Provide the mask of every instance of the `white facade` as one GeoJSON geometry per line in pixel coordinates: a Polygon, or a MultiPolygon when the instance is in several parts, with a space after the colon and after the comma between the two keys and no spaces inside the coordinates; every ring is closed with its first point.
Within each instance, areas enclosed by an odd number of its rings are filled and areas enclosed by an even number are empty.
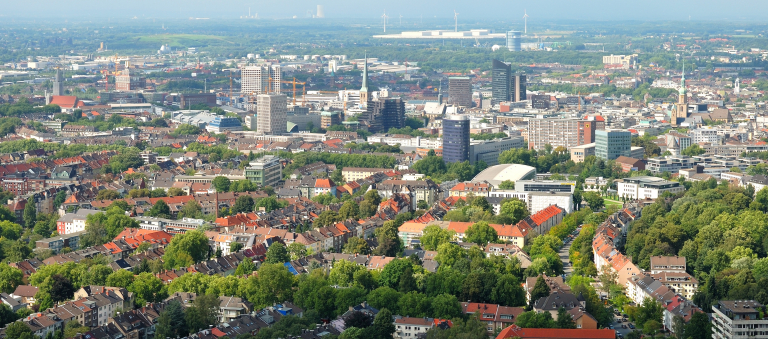
{"type": "Polygon", "coordinates": [[[275,65],[273,66],[246,66],[241,69],[241,93],[251,96],[269,92],[280,93],[281,79],[281,71],[280,66],[275,65]]]}
{"type": "Polygon", "coordinates": [[[636,177],[632,178],[628,178],[623,181],[618,183],[618,195],[624,197],[631,199],[656,199],[665,192],[677,193],[686,190],[677,182],[673,182],[655,177],[636,177]]]}
{"type": "Polygon", "coordinates": [[[257,131],[261,134],[281,134],[286,133],[287,127],[287,99],[286,95],[278,94],[262,94],[257,96],[257,131]]]}
{"type": "Polygon", "coordinates": [[[688,134],[691,139],[691,142],[695,144],[700,143],[709,143],[717,145],[721,143],[723,136],[719,134],[717,129],[707,128],[700,128],[702,129],[691,130],[688,134]]]}
{"type": "Polygon", "coordinates": [[[399,144],[400,146],[411,147],[416,147],[434,149],[442,147],[442,138],[433,138],[411,137],[410,138],[390,135],[386,134],[376,134],[368,137],[368,143],[381,143],[393,146],[399,144]]]}

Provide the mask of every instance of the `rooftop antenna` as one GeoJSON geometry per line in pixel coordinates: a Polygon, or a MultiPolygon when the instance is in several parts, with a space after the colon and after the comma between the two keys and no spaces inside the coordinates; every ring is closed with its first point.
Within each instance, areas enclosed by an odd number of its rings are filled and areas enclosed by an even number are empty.
{"type": "Polygon", "coordinates": [[[384,11],[384,15],[383,13],[382,17],[384,21],[384,32],[386,32],[386,25],[388,16],[386,15],[386,11],[384,11]]]}
{"type": "Polygon", "coordinates": [[[524,10],[524,18],[523,16],[525,24],[524,27],[524,33],[527,34],[527,19],[529,16],[527,14],[527,10],[524,10]]]}
{"type": "Polygon", "coordinates": [[[456,12],[456,10],[454,10],[455,27],[455,32],[458,32],[458,28],[457,19],[459,13],[456,12]]]}

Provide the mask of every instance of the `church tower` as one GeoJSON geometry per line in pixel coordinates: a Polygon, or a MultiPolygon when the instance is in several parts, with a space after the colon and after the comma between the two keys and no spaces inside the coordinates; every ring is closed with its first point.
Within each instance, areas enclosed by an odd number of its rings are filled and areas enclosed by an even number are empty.
{"type": "Polygon", "coordinates": [[[370,92],[368,88],[368,70],[367,53],[365,53],[365,57],[363,73],[362,78],[362,85],[360,91],[360,105],[363,107],[367,107],[368,103],[371,99],[370,96],[370,92]]]}
{"type": "Polygon", "coordinates": [[[685,75],[684,64],[683,66],[683,71],[681,81],[681,86],[679,91],[679,95],[678,102],[675,108],[675,111],[672,112],[672,126],[678,127],[678,120],[687,118],[687,109],[688,109],[686,88],[685,79],[685,75]]]}

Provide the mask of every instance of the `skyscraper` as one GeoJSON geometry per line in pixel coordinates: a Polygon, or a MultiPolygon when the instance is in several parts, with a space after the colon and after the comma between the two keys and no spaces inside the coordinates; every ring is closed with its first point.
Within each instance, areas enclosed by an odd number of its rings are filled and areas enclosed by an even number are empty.
{"type": "Polygon", "coordinates": [[[470,121],[466,115],[448,115],[443,121],[443,158],[446,163],[461,162],[469,160],[470,136],[470,121]]]}
{"type": "Polygon", "coordinates": [[[471,79],[468,77],[449,77],[449,89],[448,104],[467,107],[472,107],[472,94],[471,79]]]}
{"type": "Polygon", "coordinates": [[[264,93],[280,93],[281,81],[281,68],[277,65],[273,65],[271,66],[246,66],[241,69],[241,93],[247,95],[258,95],[264,93]]]}
{"type": "Polygon", "coordinates": [[[510,88],[511,66],[503,62],[494,59],[492,62],[492,99],[491,104],[495,105],[501,102],[506,102],[510,101],[510,88]]]}
{"type": "Polygon", "coordinates": [[[61,69],[57,68],[54,79],[53,86],[53,96],[60,96],[64,95],[63,81],[63,75],[61,69]]]}
{"type": "Polygon", "coordinates": [[[280,94],[261,94],[257,96],[257,132],[267,135],[279,135],[287,132],[287,99],[286,95],[280,94]]]}
{"type": "Polygon", "coordinates": [[[526,76],[518,74],[516,75],[510,75],[510,100],[516,102],[527,100],[526,87],[526,76]]]}
{"type": "Polygon", "coordinates": [[[613,160],[621,156],[630,157],[631,149],[631,133],[628,131],[622,131],[616,130],[614,131],[598,130],[595,133],[595,153],[596,157],[608,160],[613,160]]]}

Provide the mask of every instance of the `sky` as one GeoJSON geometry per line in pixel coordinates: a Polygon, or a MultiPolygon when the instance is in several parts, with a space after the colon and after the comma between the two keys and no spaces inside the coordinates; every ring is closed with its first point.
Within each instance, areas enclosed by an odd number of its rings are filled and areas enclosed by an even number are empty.
{"type": "Polygon", "coordinates": [[[674,20],[699,20],[750,21],[764,20],[768,5],[767,0],[645,0],[630,2],[611,0],[541,0],[537,1],[503,0],[462,1],[456,0],[392,0],[376,1],[354,0],[204,0],[132,0],[128,1],[102,0],[36,0],[31,2],[25,1],[6,1],[0,14],[0,18],[34,19],[39,18],[58,18],[74,20],[96,20],[100,18],[127,19],[134,17],[143,18],[172,18],[209,17],[213,19],[236,18],[242,15],[247,15],[249,7],[262,18],[304,18],[320,4],[324,5],[326,18],[368,18],[379,21],[385,10],[393,22],[402,14],[404,22],[421,18],[453,18],[454,10],[459,13],[459,20],[508,19],[515,21],[521,19],[525,9],[530,17],[528,22],[559,20],[593,21],[638,20],[643,21],[674,20]]]}

